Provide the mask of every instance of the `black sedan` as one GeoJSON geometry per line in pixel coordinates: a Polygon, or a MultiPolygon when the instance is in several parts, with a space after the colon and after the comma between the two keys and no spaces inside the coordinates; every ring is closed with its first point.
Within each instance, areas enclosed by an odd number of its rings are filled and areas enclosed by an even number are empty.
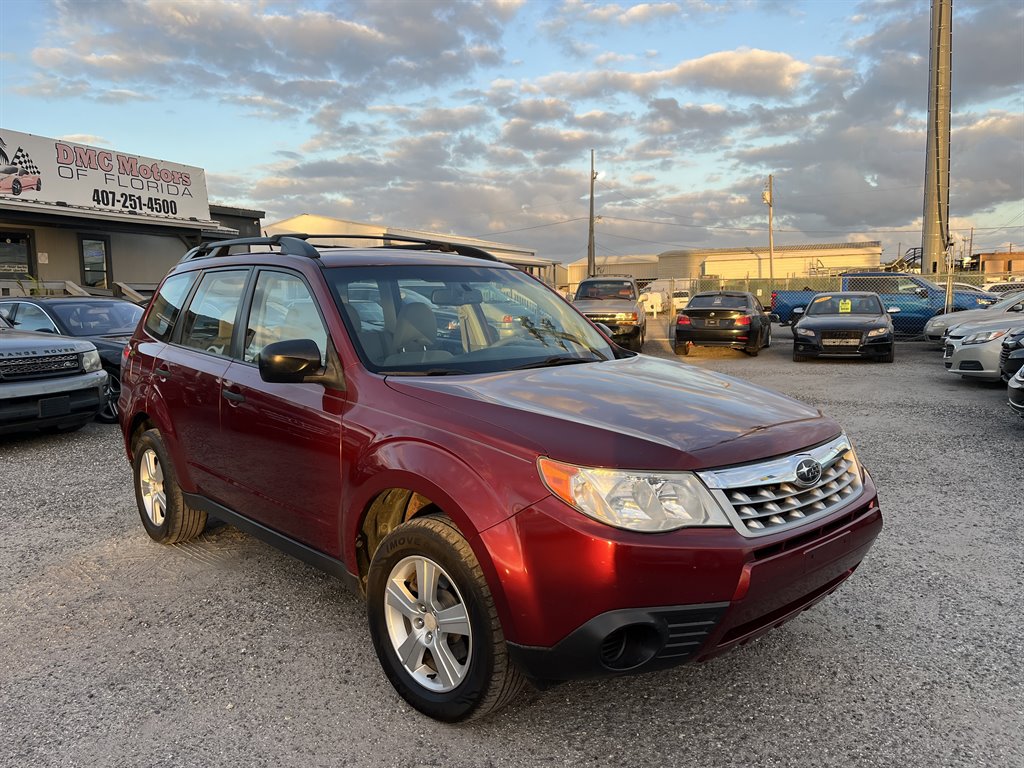
{"type": "Polygon", "coordinates": [[[690,346],[721,346],[741,350],[752,356],[756,356],[761,348],[771,346],[771,323],[779,318],[768,313],[752,293],[734,291],[700,292],[692,296],[687,306],[676,315],[674,327],[669,333],[675,353],[679,355],[688,355],[690,346]]]}
{"type": "Polygon", "coordinates": [[[27,297],[12,297],[0,299],[0,311],[19,330],[38,331],[76,337],[91,341],[98,350],[104,368],[108,373],[104,404],[97,416],[97,420],[109,423],[117,422],[118,416],[117,402],[120,392],[121,355],[144,310],[136,304],[118,298],[65,296],[43,297],[31,296],[27,297]]]}
{"type": "Polygon", "coordinates": [[[869,358],[888,363],[893,362],[895,349],[893,324],[890,314],[901,311],[896,306],[885,310],[877,293],[867,292],[817,293],[805,308],[795,308],[794,313],[801,317],[793,325],[793,360],[798,362],[810,357],[850,357],[869,358]]]}
{"type": "Polygon", "coordinates": [[[1001,345],[1000,360],[1001,379],[1007,382],[1024,366],[1024,326],[1012,328],[1004,335],[1001,345]]]}

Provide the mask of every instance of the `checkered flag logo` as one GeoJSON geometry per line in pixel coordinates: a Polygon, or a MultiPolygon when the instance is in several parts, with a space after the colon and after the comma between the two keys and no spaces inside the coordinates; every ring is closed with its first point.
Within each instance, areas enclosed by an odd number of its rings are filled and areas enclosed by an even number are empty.
{"type": "Polygon", "coordinates": [[[11,159],[11,163],[20,167],[28,174],[36,175],[40,175],[40,170],[25,150],[19,146],[15,154],[11,159]]]}

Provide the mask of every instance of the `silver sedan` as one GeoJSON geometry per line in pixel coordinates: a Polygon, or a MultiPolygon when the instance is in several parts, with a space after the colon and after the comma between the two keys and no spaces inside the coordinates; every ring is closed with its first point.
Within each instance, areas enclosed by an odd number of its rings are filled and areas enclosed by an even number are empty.
{"type": "Polygon", "coordinates": [[[1024,327],[1024,315],[1005,317],[993,320],[969,322],[954,326],[948,330],[945,340],[943,359],[944,365],[947,370],[962,377],[990,381],[1001,381],[1000,358],[1002,340],[1008,331],[1017,327],[1024,327]]]}
{"type": "Polygon", "coordinates": [[[1024,292],[1020,292],[1001,299],[994,304],[983,309],[971,310],[936,315],[927,321],[924,329],[924,333],[927,339],[938,344],[942,344],[946,330],[954,326],[970,322],[994,319],[1001,315],[1007,315],[1012,321],[1014,317],[1020,320],[1020,324],[1024,324],[1024,292]]]}

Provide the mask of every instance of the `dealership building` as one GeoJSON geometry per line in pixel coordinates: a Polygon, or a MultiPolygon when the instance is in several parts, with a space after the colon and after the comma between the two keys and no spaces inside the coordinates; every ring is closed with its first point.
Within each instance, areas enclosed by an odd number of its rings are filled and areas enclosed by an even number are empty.
{"type": "Polygon", "coordinates": [[[41,288],[57,292],[133,295],[134,289],[149,290],[188,249],[204,241],[259,234],[264,212],[209,204],[204,169],[113,150],[0,129],[0,295],[18,294],[41,288]]]}
{"type": "Polygon", "coordinates": [[[355,222],[307,214],[262,227],[263,211],[212,204],[208,200],[205,172],[202,168],[0,128],[0,295],[19,295],[38,291],[79,294],[122,295],[135,300],[144,299],[187,250],[205,241],[293,232],[312,234],[367,234],[374,244],[409,237],[473,245],[553,285],[565,272],[554,260],[538,258],[533,249],[473,238],[355,222]]]}

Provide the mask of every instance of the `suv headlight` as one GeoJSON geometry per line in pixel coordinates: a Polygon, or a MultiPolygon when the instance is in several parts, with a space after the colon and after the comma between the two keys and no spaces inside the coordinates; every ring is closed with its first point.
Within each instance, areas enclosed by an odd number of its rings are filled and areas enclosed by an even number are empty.
{"type": "Polygon", "coordinates": [[[814,337],[816,333],[812,330],[798,327],[795,330],[795,334],[801,336],[810,337],[814,337]]]}
{"type": "Polygon", "coordinates": [[[92,372],[101,370],[102,366],[100,356],[97,350],[90,350],[82,353],[82,365],[85,372],[92,372]]]}
{"type": "Polygon", "coordinates": [[[963,340],[962,344],[978,344],[992,341],[1005,335],[1008,331],[1004,330],[997,330],[995,331],[991,331],[975,333],[968,336],[963,340]]]}
{"type": "Polygon", "coordinates": [[[692,526],[730,526],[729,521],[706,487],[692,472],[654,472],[577,467],[542,457],[538,461],[538,468],[545,485],[558,497],[577,510],[598,521],[615,527],[638,532],[664,532],[692,526]]]}
{"type": "Polygon", "coordinates": [[[888,327],[879,327],[870,330],[867,335],[870,337],[875,337],[885,335],[889,333],[888,327]]]}

